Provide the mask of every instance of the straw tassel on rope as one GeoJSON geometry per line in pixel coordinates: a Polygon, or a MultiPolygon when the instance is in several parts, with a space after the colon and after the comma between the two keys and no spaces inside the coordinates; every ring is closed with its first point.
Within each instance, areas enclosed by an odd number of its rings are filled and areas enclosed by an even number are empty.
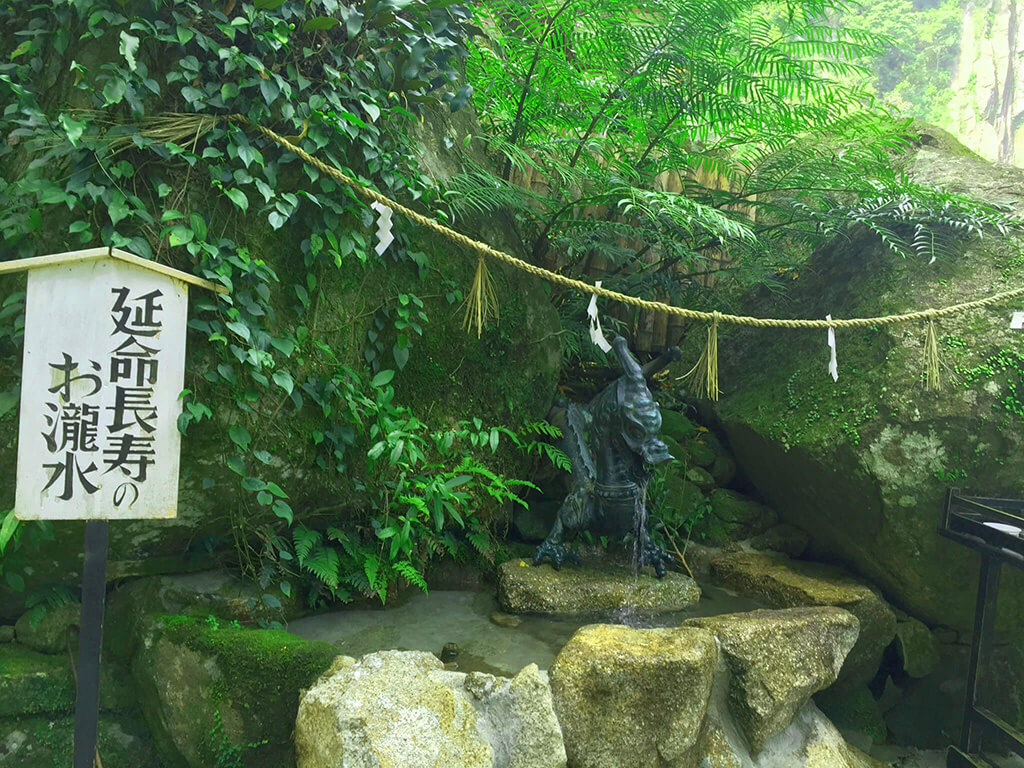
{"type": "Polygon", "coordinates": [[[468,332],[475,326],[478,338],[482,335],[483,326],[490,320],[498,318],[498,302],[490,273],[483,255],[478,256],[478,262],[471,289],[466,301],[465,326],[468,332]]]}
{"type": "MultiPolygon", "coordinates": [[[[934,324],[937,318],[993,306],[1024,296],[1024,286],[937,310],[915,311],[892,315],[835,320],[779,319],[711,313],[671,305],[658,301],[647,300],[598,287],[530,263],[469,237],[411,209],[368,187],[298,146],[308,130],[306,123],[298,135],[284,137],[240,114],[216,115],[179,114],[170,113],[143,119],[137,126],[139,134],[161,143],[169,141],[180,143],[190,139],[194,145],[203,134],[226,122],[248,127],[295,154],[305,162],[343,183],[362,197],[386,206],[416,223],[478,253],[478,267],[466,313],[466,326],[477,325],[478,337],[486,320],[497,316],[497,301],[483,258],[493,258],[522,271],[561,286],[600,296],[635,308],[664,313],[681,318],[712,321],[707,347],[698,364],[684,379],[693,375],[708,397],[717,398],[717,323],[722,322],[757,328],[863,328],[881,324],[907,323],[928,320],[928,332],[925,352],[928,389],[939,388],[938,354],[934,324]]],[[[107,143],[117,152],[133,138],[129,134],[106,137],[107,143]]],[[[99,111],[90,109],[89,113],[97,122],[103,119],[99,111]]]]}
{"type": "Polygon", "coordinates": [[[681,378],[689,380],[691,392],[699,396],[703,396],[715,401],[719,400],[718,363],[718,326],[720,313],[716,311],[713,315],[712,322],[708,329],[707,343],[703,352],[695,366],[681,378]]]}
{"type": "Polygon", "coordinates": [[[926,381],[926,390],[934,392],[940,390],[941,386],[936,328],[934,316],[928,318],[924,350],[926,381]]]}

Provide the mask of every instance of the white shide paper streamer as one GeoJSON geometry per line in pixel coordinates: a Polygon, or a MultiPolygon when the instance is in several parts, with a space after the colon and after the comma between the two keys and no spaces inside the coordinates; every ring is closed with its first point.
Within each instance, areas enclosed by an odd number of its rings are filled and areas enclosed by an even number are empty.
{"type": "Polygon", "coordinates": [[[376,233],[379,241],[375,247],[375,251],[378,256],[382,255],[389,245],[394,241],[394,237],[392,233],[392,223],[393,209],[378,202],[374,202],[369,206],[379,214],[377,222],[378,229],[376,233]]]}
{"type": "MultiPolygon", "coordinates": [[[[589,318],[590,332],[591,341],[600,348],[603,352],[607,353],[611,351],[612,347],[605,337],[601,328],[597,306],[597,295],[593,294],[587,309],[587,314],[589,318]]],[[[596,281],[595,286],[600,288],[603,281],[596,281]]]]}
{"type": "MultiPolygon", "coordinates": [[[[834,327],[830,326],[827,333],[827,341],[830,348],[830,360],[828,370],[834,381],[838,382],[838,367],[837,360],[836,343],[834,327]]],[[[832,321],[831,314],[827,314],[825,320],[832,321]]]]}
{"type": "Polygon", "coordinates": [[[1024,329],[1024,311],[1016,311],[1011,318],[1010,327],[1011,329],[1018,330],[1024,329]]]}

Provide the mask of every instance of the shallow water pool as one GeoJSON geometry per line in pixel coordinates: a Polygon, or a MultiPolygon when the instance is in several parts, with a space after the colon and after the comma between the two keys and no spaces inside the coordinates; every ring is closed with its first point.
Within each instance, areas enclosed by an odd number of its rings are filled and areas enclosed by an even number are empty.
{"type": "Polygon", "coordinates": [[[686,611],[651,617],[622,614],[602,619],[586,618],[551,618],[539,616],[522,616],[520,624],[513,628],[499,626],[491,621],[491,613],[500,610],[496,598],[489,592],[459,591],[431,591],[429,595],[418,593],[394,608],[346,610],[304,618],[290,623],[287,630],[303,638],[331,643],[346,655],[357,657],[379,650],[419,650],[438,653],[446,643],[455,643],[459,650],[455,665],[459,671],[480,671],[509,677],[531,662],[545,670],[578,627],[600,621],[644,627],[677,626],[689,618],[747,611],[762,607],[752,600],[716,587],[704,587],[699,604],[686,611]]]}

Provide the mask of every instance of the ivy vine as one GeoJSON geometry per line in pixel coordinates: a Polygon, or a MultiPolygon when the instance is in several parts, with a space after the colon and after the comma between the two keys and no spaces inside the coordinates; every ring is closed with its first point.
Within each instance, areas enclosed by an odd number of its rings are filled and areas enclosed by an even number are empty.
{"type": "MultiPolygon", "coordinates": [[[[217,4],[186,0],[140,0],[113,5],[102,0],[66,0],[52,4],[18,0],[0,7],[0,92],[6,105],[0,123],[0,260],[97,245],[120,247],[227,286],[228,294],[195,298],[188,327],[199,364],[190,370],[178,427],[185,434],[197,428],[222,432],[227,464],[244,492],[231,516],[240,564],[265,588],[264,601],[272,607],[301,584],[309,601],[344,600],[360,593],[384,597],[399,578],[426,589],[422,570],[431,556],[467,548],[492,559],[497,548],[479,508],[522,501],[524,481],[507,478],[488,464],[501,445],[561,461],[536,424],[519,433],[469,419],[440,429],[427,425],[396,400],[391,378],[405,365],[428,319],[419,296],[402,291],[377,311],[362,351],[368,372],[346,365],[317,330],[325,276],[333,270],[391,259],[425,274],[428,256],[411,248],[403,230],[383,257],[372,249],[372,212],[336,182],[230,123],[211,120],[207,130],[182,135],[180,113],[219,116],[236,112],[285,132],[310,151],[392,197],[433,200],[436,186],[417,168],[406,130],[425,103],[465,104],[472,91],[460,81],[468,37],[474,32],[468,7],[445,0],[226,0],[217,4]],[[314,410],[318,425],[309,437],[315,464],[324,470],[357,475],[364,508],[358,513],[302,517],[279,470],[286,461],[268,425],[314,410]],[[252,250],[254,221],[264,249],[252,250]]],[[[0,346],[14,354],[20,346],[23,293],[11,292],[0,307],[0,346]]],[[[10,522],[0,554],[6,576],[20,537],[10,522]]],[[[0,394],[0,410],[14,407],[17,389],[0,394]]]]}

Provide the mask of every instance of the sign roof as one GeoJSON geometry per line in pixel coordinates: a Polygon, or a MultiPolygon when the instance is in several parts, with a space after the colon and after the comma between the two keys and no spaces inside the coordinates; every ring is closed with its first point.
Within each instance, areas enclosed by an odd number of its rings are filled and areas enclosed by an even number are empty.
{"type": "Polygon", "coordinates": [[[116,248],[98,247],[88,249],[23,259],[0,262],[0,274],[61,265],[67,263],[77,263],[110,258],[158,273],[162,275],[218,293],[225,294],[229,292],[225,286],[200,278],[196,276],[138,256],[116,248]]]}

